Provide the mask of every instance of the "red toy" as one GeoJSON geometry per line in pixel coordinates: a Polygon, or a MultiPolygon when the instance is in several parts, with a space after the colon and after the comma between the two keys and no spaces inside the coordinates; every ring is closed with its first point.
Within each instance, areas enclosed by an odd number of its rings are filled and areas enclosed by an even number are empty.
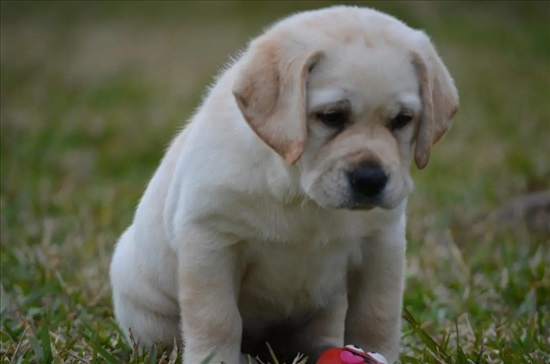
{"type": "Polygon", "coordinates": [[[318,360],[316,364],[388,364],[388,363],[384,356],[378,353],[369,352],[367,353],[361,349],[353,345],[348,345],[342,348],[332,348],[325,351],[318,360]]]}

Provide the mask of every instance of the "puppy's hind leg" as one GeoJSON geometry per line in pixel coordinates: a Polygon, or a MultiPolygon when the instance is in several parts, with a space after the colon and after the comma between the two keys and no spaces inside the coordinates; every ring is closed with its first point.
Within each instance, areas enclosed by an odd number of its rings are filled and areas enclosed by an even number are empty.
{"type": "Polygon", "coordinates": [[[148,282],[141,268],[141,262],[135,252],[133,238],[133,227],[130,227],[120,238],[114,253],[110,271],[110,277],[113,293],[114,309],[116,320],[130,342],[129,334],[131,329],[133,338],[140,348],[149,348],[154,344],[159,344],[166,348],[173,345],[175,338],[177,342],[181,341],[179,329],[179,307],[177,301],[173,301],[148,282]]]}

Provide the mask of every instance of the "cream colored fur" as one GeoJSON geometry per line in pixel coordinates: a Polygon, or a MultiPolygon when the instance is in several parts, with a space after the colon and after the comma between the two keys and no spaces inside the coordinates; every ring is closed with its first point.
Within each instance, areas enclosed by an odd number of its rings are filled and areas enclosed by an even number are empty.
{"type": "Polygon", "coordinates": [[[144,348],[158,342],[170,345],[176,339],[185,343],[184,364],[195,364],[214,353],[213,362],[239,363],[242,359],[241,348],[255,347],[280,322],[290,323],[292,328],[285,336],[296,350],[315,356],[328,347],[354,343],[367,351],[379,351],[393,363],[398,357],[405,264],[406,199],[413,187],[409,169],[413,155],[421,169],[427,162],[431,146],[447,131],[458,104],[457,89],[427,36],[392,17],[367,8],[340,6],[297,14],[282,20],[252,42],[246,51],[218,79],[193,118],[173,142],[139,204],[132,224],[121,237],[115,250],[110,273],[116,318],[124,331],[130,330],[144,348]],[[347,173],[361,163],[378,163],[388,175],[388,183],[378,203],[366,205],[355,204],[347,173]],[[345,128],[337,132],[319,121],[318,114],[345,102],[351,117],[345,128]],[[390,131],[390,122],[400,111],[414,116],[411,124],[398,131],[390,131]]]}

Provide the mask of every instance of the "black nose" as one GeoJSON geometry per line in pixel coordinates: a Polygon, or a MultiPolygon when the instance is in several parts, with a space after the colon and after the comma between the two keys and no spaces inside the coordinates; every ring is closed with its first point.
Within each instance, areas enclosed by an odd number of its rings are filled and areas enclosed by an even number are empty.
{"type": "Polygon", "coordinates": [[[383,190],[386,185],[388,177],[382,168],[374,166],[359,166],[349,174],[350,185],[354,192],[364,197],[372,198],[376,196],[383,190]]]}

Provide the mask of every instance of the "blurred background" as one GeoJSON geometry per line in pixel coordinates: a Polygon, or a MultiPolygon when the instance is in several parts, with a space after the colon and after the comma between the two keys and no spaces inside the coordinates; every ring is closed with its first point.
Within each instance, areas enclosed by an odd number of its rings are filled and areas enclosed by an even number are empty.
{"type": "MultiPolygon", "coordinates": [[[[222,66],[270,23],[290,13],[340,3],[315,1],[55,2],[1,1],[0,97],[1,143],[1,354],[8,360],[60,361],[129,360],[128,348],[113,323],[108,278],[109,259],[118,235],[130,224],[135,207],[171,138],[185,123],[222,66]]],[[[412,27],[424,29],[431,36],[460,90],[461,106],[452,130],[434,150],[428,167],[422,171],[412,170],[418,187],[409,200],[409,275],[405,306],[410,313],[404,335],[404,362],[432,362],[438,349],[441,362],[459,362],[461,349],[466,357],[487,362],[541,362],[549,352],[550,281],[550,2],[367,1],[346,3],[374,7],[402,19],[412,27]],[[422,332],[439,345],[434,350],[422,332]]]]}

